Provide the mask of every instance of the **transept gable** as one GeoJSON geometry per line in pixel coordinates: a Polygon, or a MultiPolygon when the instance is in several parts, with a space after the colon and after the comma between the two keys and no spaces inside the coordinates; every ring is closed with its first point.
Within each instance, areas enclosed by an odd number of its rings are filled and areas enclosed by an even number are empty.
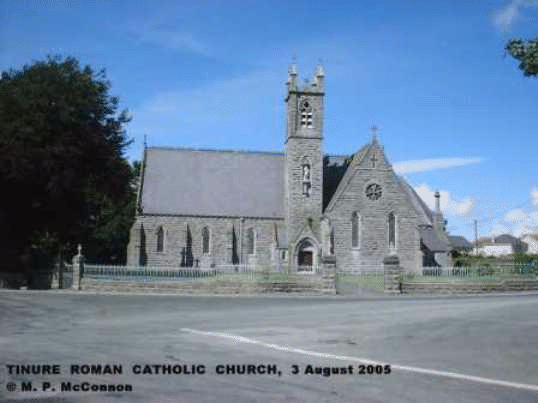
{"type": "Polygon", "coordinates": [[[339,199],[345,196],[355,178],[360,176],[366,180],[369,178],[380,181],[382,179],[385,183],[387,180],[387,171],[390,182],[399,187],[399,182],[397,177],[393,170],[391,165],[386,156],[382,147],[374,136],[370,143],[359,149],[356,153],[352,155],[346,167],[346,170],[335,191],[328,203],[325,210],[327,212],[332,210],[339,199]]]}

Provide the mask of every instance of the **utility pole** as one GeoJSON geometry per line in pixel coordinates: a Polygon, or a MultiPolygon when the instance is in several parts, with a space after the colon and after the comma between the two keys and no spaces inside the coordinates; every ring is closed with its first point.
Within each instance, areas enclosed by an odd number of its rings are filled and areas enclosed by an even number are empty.
{"type": "Polygon", "coordinates": [[[478,255],[478,230],[477,221],[475,218],[474,222],[475,226],[475,254],[478,255]]]}

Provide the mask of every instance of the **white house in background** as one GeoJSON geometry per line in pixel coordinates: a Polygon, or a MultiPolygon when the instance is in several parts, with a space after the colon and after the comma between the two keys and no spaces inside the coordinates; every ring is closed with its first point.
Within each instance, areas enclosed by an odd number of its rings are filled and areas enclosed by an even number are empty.
{"type": "Polygon", "coordinates": [[[526,234],[521,237],[521,241],[527,244],[527,253],[530,254],[538,254],[538,234],[526,234]]]}
{"type": "Polygon", "coordinates": [[[479,239],[474,251],[478,255],[499,257],[513,254],[521,250],[521,241],[517,239],[517,238],[507,234],[505,234],[495,237],[484,237],[479,239]]]}
{"type": "Polygon", "coordinates": [[[479,245],[478,252],[479,255],[488,256],[494,256],[496,257],[510,255],[514,253],[514,249],[512,243],[497,243],[493,242],[491,243],[487,243],[480,246],[479,245]]]}

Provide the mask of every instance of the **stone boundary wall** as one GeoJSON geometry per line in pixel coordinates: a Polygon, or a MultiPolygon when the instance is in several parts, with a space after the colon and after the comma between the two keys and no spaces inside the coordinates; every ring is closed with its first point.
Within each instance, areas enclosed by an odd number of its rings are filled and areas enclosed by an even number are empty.
{"type": "Polygon", "coordinates": [[[312,295],[336,295],[336,260],[333,256],[323,258],[319,273],[289,273],[286,279],[270,280],[270,275],[275,273],[267,273],[268,277],[263,280],[263,272],[257,273],[262,275],[262,280],[254,281],[229,281],[209,278],[201,281],[196,280],[188,281],[123,281],[91,279],[78,276],[81,269],[83,259],[82,256],[76,256],[73,262],[73,289],[89,290],[99,292],[124,292],[157,293],[200,294],[244,294],[251,295],[265,293],[298,293],[312,295]]]}
{"type": "Polygon", "coordinates": [[[211,294],[215,295],[224,294],[234,294],[251,295],[267,293],[286,293],[316,295],[322,295],[333,294],[323,281],[297,281],[291,278],[287,281],[249,282],[242,283],[218,282],[199,282],[195,281],[183,282],[167,282],[163,281],[153,282],[141,282],[92,280],[86,279],[83,281],[81,289],[85,291],[108,292],[157,293],[198,294],[211,294]]]}
{"type": "Polygon", "coordinates": [[[506,280],[501,282],[489,283],[449,283],[445,282],[441,283],[417,283],[405,282],[401,283],[401,294],[475,294],[480,293],[503,292],[534,291],[538,291],[538,280],[506,280]]]}

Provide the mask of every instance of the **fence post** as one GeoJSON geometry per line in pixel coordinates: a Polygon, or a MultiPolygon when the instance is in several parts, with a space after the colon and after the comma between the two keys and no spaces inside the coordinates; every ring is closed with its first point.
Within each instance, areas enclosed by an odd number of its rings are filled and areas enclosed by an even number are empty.
{"type": "Polygon", "coordinates": [[[389,255],[384,258],[384,292],[390,294],[401,294],[401,268],[399,264],[399,259],[397,255],[389,255]]]}
{"type": "Polygon", "coordinates": [[[325,294],[336,294],[336,258],[333,254],[332,256],[324,256],[321,258],[322,280],[322,292],[325,294]]]}
{"type": "Polygon", "coordinates": [[[54,264],[54,269],[51,274],[52,276],[51,285],[50,289],[59,289],[62,287],[61,284],[62,282],[60,278],[61,277],[62,265],[62,261],[60,260],[54,264]]]}
{"type": "Polygon", "coordinates": [[[83,256],[81,252],[82,248],[82,247],[79,243],[78,248],[78,253],[77,255],[73,257],[73,279],[72,288],[78,290],[82,289],[81,288],[81,274],[83,263],[83,256]]]}

